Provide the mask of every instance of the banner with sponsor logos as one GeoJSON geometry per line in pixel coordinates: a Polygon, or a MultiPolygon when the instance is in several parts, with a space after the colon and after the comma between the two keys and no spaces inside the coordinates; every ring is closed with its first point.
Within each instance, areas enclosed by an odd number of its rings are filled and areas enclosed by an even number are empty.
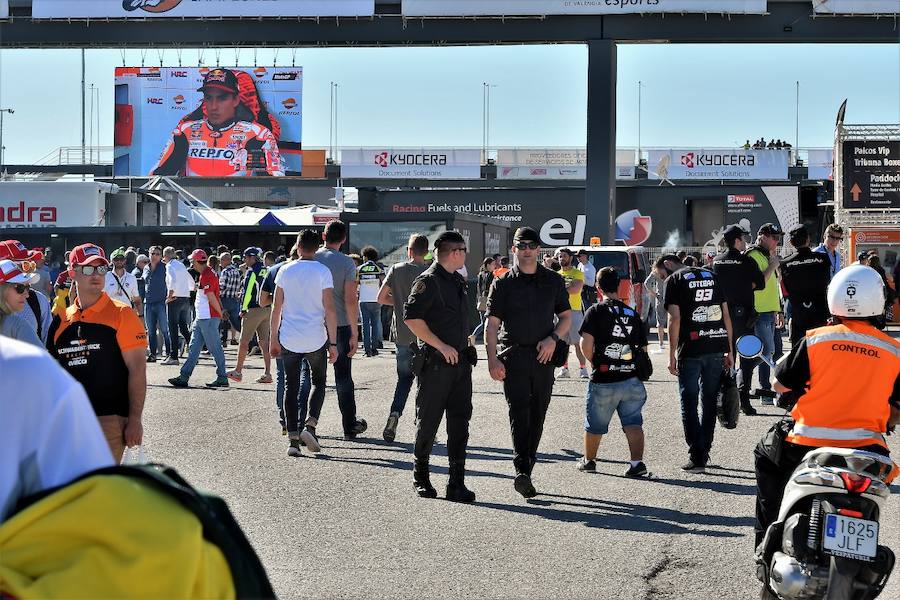
{"type": "Polygon", "coordinates": [[[822,14],[900,14],[900,0],[813,0],[814,12],[822,14]]]}
{"type": "Polygon", "coordinates": [[[498,149],[497,170],[497,179],[563,179],[584,180],[586,176],[587,156],[585,149],[565,148],[541,149],[515,148],[517,149],[498,149]]]}
{"type": "Polygon", "coordinates": [[[341,154],[341,178],[380,179],[481,179],[481,151],[476,149],[416,148],[360,148],[358,149],[342,149],[341,154]]]}
{"type": "Polygon", "coordinates": [[[62,19],[71,18],[132,18],[230,17],[367,16],[374,15],[374,0],[32,0],[32,18],[62,19]]]}
{"type": "Polygon", "coordinates": [[[237,67],[233,68],[187,67],[117,67],[115,73],[114,176],[176,175],[220,177],[262,175],[303,176],[302,139],[302,105],[303,71],[301,67],[237,67]]]}
{"type": "Polygon", "coordinates": [[[811,180],[833,180],[833,149],[810,149],[808,152],[807,162],[808,172],[807,178],[811,180]]]}
{"type": "MultiPolygon", "coordinates": [[[[97,227],[106,224],[107,195],[117,193],[119,189],[117,185],[95,182],[67,182],[6,181],[0,183],[0,230],[11,228],[80,227],[97,227]]],[[[9,233],[6,237],[16,237],[9,233]]]]}
{"type": "Polygon", "coordinates": [[[767,9],[767,0],[403,0],[402,9],[403,16],[418,16],[547,15],[666,13],[718,13],[741,14],[764,14],[767,9]]]}
{"type": "Polygon", "coordinates": [[[757,150],[705,149],[695,149],[649,150],[648,179],[660,180],[788,180],[789,150],[757,150]]]}

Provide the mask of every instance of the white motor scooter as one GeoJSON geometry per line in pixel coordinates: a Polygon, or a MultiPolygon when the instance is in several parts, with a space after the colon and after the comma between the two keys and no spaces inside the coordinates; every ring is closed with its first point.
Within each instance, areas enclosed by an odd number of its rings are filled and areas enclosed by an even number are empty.
{"type": "MultiPolygon", "coordinates": [[[[882,591],[895,564],[895,555],[888,547],[878,544],[880,515],[890,494],[887,478],[894,468],[890,457],[855,449],[825,447],[810,450],[792,474],[785,489],[777,520],[770,525],[756,552],[758,577],[764,584],[761,599],[806,600],[860,600],[876,598],[882,591]]],[[[762,355],[763,345],[759,338],[750,335],[739,338],[736,344],[738,354],[752,360],[762,355]]]]}

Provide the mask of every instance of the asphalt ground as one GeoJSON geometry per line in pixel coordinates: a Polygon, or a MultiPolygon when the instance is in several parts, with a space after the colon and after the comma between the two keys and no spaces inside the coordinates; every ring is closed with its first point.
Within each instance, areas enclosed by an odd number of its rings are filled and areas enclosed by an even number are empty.
{"type": "MultiPolygon", "coordinates": [[[[359,354],[352,362],[359,416],[369,422],[369,430],[354,442],[343,441],[331,369],[319,434],[323,452],[290,459],[278,422],[274,386],[251,383],[262,372],[261,357],[249,357],[242,383],[214,391],[201,386],[215,377],[212,359],[204,355],[187,389],[172,389],[165,380],[178,374],[178,368],[149,363],[144,428],[147,460],[171,465],[196,486],[217,493],[226,500],[259,555],[280,598],[526,598],[731,599],[759,597],[753,558],[753,520],[755,485],[752,453],[757,440],[784,411],[759,406],[759,417],[742,417],[736,430],[718,428],[706,474],[686,474],[678,468],[688,459],[680,419],[677,383],[665,367],[668,354],[652,354],[655,368],[644,410],[648,479],[634,480],[623,477],[629,454],[616,417],[601,445],[596,475],[576,471],[576,460],[582,453],[585,380],[557,380],[533,477],[540,495],[527,501],[513,490],[513,467],[507,409],[500,383],[490,379],[484,359],[474,370],[474,405],[467,466],[467,484],[478,496],[474,506],[418,498],[411,488],[414,388],[393,444],[381,438],[396,382],[393,344],[371,359],[359,354]]],[[[881,521],[880,542],[900,553],[900,487],[896,486],[881,521]]],[[[438,444],[432,462],[432,481],[442,497],[447,476],[445,445],[438,444]]],[[[900,573],[895,572],[882,598],[900,598],[900,573]]],[[[235,347],[225,350],[230,369],[235,362],[235,347]]],[[[889,439],[896,457],[900,435],[889,439]]],[[[438,441],[447,440],[442,426],[438,441]]]]}

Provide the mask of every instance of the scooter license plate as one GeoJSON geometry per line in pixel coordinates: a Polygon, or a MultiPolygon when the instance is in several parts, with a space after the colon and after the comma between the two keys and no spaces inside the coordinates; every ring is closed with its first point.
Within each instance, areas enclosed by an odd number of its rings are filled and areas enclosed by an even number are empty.
{"type": "Polygon", "coordinates": [[[826,515],[823,542],[823,547],[826,553],[837,556],[863,560],[869,560],[875,557],[877,553],[879,522],[854,518],[831,513],[826,515]]]}

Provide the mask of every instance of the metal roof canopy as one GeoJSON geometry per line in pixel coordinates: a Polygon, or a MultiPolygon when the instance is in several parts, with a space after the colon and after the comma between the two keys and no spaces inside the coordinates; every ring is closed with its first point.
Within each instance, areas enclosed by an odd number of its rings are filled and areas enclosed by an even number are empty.
{"type": "Polygon", "coordinates": [[[12,1],[10,21],[0,22],[0,48],[115,48],[196,47],[439,46],[562,43],[588,43],[588,96],[587,153],[593,157],[588,166],[586,188],[586,231],[614,240],[615,194],[615,168],[617,43],[897,43],[900,39],[897,16],[867,16],[847,17],[814,15],[811,0],[768,0],[768,15],[682,14],[449,18],[402,18],[399,0],[377,1],[375,17],[337,18],[130,20],[31,20],[29,8],[12,1]]]}
{"type": "Polygon", "coordinates": [[[401,16],[399,2],[379,2],[374,17],[333,18],[183,19],[31,20],[29,7],[12,5],[10,21],[0,22],[0,48],[31,48],[224,47],[409,46],[562,43],[581,43],[593,40],[612,40],[622,43],[774,43],[897,42],[900,36],[896,17],[841,17],[814,15],[811,0],[768,0],[768,15],[678,14],[648,14],[523,17],[405,18],[401,16]]]}

